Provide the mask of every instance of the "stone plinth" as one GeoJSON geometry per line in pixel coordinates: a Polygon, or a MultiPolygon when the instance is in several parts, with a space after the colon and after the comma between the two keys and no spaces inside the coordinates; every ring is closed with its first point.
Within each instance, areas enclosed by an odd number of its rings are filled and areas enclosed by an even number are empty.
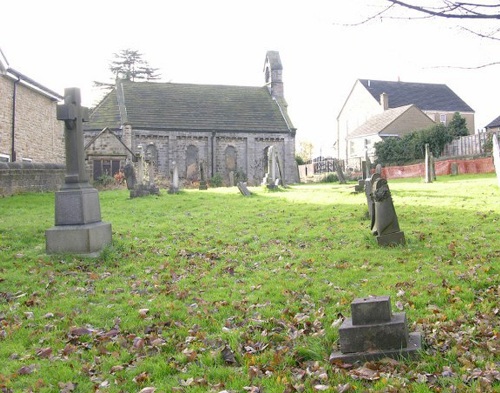
{"type": "Polygon", "coordinates": [[[111,227],[111,223],[101,222],[78,225],[64,225],[56,226],[46,230],[46,250],[47,254],[62,254],[66,253],[83,255],[93,257],[99,255],[102,250],[112,242],[111,227]]]}
{"type": "Polygon", "coordinates": [[[70,225],[87,224],[97,222],[101,220],[100,206],[98,192],[95,188],[87,187],[89,188],[75,189],[66,189],[56,192],[55,197],[55,225],[70,225]]]}
{"type": "Polygon", "coordinates": [[[334,352],[330,357],[330,361],[352,362],[374,360],[386,357],[396,358],[415,356],[421,348],[421,333],[408,333],[406,313],[391,313],[389,296],[381,296],[355,299],[351,304],[352,319],[347,317],[339,329],[339,337],[340,351],[334,352]]]}

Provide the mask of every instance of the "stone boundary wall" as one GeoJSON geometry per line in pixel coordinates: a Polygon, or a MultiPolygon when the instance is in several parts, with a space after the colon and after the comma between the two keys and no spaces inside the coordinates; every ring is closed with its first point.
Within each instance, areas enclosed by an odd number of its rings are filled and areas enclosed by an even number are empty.
{"type": "Polygon", "coordinates": [[[20,162],[0,162],[0,196],[6,196],[28,192],[48,192],[57,191],[63,185],[65,176],[65,165],[50,163],[42,163],[20,162]]]}

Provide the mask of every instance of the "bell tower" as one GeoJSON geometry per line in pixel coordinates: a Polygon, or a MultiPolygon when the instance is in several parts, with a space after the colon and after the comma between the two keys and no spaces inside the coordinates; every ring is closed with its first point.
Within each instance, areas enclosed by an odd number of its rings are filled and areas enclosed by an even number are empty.
{"type": "Polygon", "coordinates": [[[264,67],[264,71],[265,83],[272,97],[276,99],[284,102],[284,91],[282,77],[282,65],[280,57],[278,51],[267,51],[266,56],[264,67]]]}

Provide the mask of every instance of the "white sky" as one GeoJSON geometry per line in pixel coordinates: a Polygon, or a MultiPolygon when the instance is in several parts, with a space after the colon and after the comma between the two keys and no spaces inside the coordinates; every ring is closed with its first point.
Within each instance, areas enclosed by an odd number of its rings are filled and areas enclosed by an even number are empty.
{"type": "MultiPolygon", "coordinates": [[[[108,68],[114,54],[124,49],[138,50],[152,67],[158,68],[164,82],[261,86],[264,82],[263,67],[266,51],[279,50],[283,66],[283,80],[291,118],[297,130],[297,139],[314,143],[316,154],[330,154],[337,128],[336,118],[357,78],[446,84],[476,111],[476,129],[482,128],[500,114],[497,95],[500,90],[500,65],[474,70],[464,70],[450,67],[471,67],[500,60],[500,43],[478,38],[458,29],[455,22],[441,19],[411,20],[378,19],[358,27],[342,25],[362,21],[388,4],[386,0],[315,0],[301,1],[279,0],[97,0],[74,1],[67,0],[17,0],[3,3],[1,7],[0,47],[12,67],[62,95],[65,87],[80,87],[85,105],[92,106],[100,93],[92,87],[93,80],[110,81],[112,76],[108,68]]],[[[481,22],[482,32],[488,27],[481,22]]]]}

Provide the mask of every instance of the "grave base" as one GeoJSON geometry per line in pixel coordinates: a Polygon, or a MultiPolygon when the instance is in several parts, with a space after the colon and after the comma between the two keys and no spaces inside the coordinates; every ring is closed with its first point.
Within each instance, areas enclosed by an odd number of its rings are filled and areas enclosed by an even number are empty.
{"type": "Polygon", "coordinates": [[[98,256],[103,249],[112,243],[112,238],[111,223],[97,222],[96,223],[77,225],[66,225],[56,226],[46,230],[46,254],[60,254],[67,253],[76,254],[93,257],[98,256]]]}
{"type": "Polygon", "coordinates": [[[337,362],[350,363],[363,362],[377,360],[387,357],[392,359],[409,358],[414,358],[418,357],[418,353],[421,349],[422,336],[420,332],[409,333],[408,340],[408,344],[406,348],[386,350],[361,352],[347,353],[343,353],[340,351],[336,351],[331,354],[329,359],[331,363],[337,362]]]}
{"type": "Polygon", "coordinates": [[[405,239],[404,232],[399,231],[401,232],[396,232],[384,235],[379,236],[375,237],[377,238],[378,245],[384,246],[393,245],[404,245],[405,243],[405,239]]]}

